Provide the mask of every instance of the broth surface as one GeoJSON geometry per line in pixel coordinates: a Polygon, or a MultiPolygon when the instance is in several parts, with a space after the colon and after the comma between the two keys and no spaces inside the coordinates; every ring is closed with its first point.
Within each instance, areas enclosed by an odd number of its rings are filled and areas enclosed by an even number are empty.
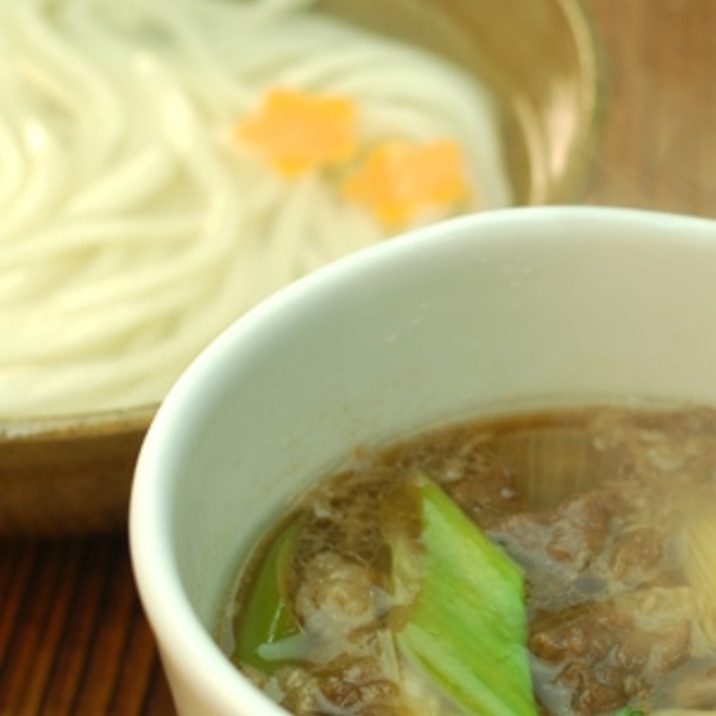
{"type": "MultiPolygon", "coordinates": [[[[545,412],[472,422],[429,432],[383,449],[357,451],[347,469],[322,481],[276,529],[292,521],[301,525],[285,574],[291,608],[305,633],[319,634],[309,654],[289,655],[267,671],[234,657],[238,667],[262,690],[295,714],[455,714],[453,704],[418,677],[396,650],[391,637],[396,613],[407,606],[388,591],[384,527],[386,515],[419,542],[419,527],[409,501],[399,499],[405,476],[418,468],[435,480],[479,527],[523,568],[526,579],[529,657],[535,696],[542,713],[587,716],[613,713],[622,706],[635,704],[649,712],[666,708],[716,709],[716,603],[712,584],[716,583],[716,543],[704,561],[704,541],[693,532],[716,521],[716,411],[702,407],[660,411],[598,407],[545,412]],[[698,566],[694,572],[693,544],[700,545],[698,566]]],[[[222,631],[229,635],[242,628],[241,615],[267,552],[263,546],[240,579],[222,631]]],[[[232,636],[223,645],[232,652],[232,636]]]]}

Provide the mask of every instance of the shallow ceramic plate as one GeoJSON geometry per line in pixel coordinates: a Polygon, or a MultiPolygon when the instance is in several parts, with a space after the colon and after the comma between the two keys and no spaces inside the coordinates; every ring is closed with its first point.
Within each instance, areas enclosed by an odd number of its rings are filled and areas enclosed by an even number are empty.
{"type": "MultiPolygon", "coordinates": [[[[486,80],[498,95],[508,164],[518,204],[557,203],[577,198],[587,177],[598,139],[602,96],[599,47],[580,0],[390,0],[323,0],[320,9],[375,31],[413,42],[445,55],[486,80]]],[[[61,534],[120,530],[124,527],[132,472],[138,449],[156,406],[144,406],[134,409],[91,415],[0,421],[0,534],[61,534]]]]}

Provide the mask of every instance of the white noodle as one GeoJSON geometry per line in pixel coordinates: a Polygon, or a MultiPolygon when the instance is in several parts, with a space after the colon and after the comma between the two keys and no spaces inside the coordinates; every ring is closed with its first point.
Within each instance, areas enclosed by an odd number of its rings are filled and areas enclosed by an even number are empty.
{"type": "Polygon", "coordinates": [[[70,201],[67,207],[67,215],[98,214],[132,210],[140,207],[144,202],[152,201],[171,180],[176,169],[174,158],[164,146],[145,147],[138,154],[124,158],[123,163],[106,174],[91,185],[79,191],[70,201]]]}
{"type": "Polygon", "coordinates": [[[0,240],[3,244],[20,241],[21,234],[41,223],[42,217],[53,212],[60,203],[66,191],[67,174],[70,170],[65,151],[47,129],[35,119],[28,116],[20,119],[18,130],[21,137],[22,152],[27,166],[24,186],[0,217],[0,240]]]}
{"type": "MultiPolygon", "coordinates": [[[[2,170],[0,174],[0,215],[6,211],[19,191],[25,179],[26,165],[23,159],[22,151],[16,133],[16,127],[0,123],[0,155],[3,161],[2,170]]],[[[9,107],[13,104],[0,94],[0,107],[9,114],[9,107]]],[[[0,79],[0,88],[3,86],[0,79]]]]}
{"type": "Polygon", "coordinates": [[[419,142],[453,137],[462,146],[474,195],[467,208],[506,206],[511,200],[491,97],[484,88],[456,68],[431,55],[318,14],[311,0],[0,0],[0,332],[0,415],[11,416],[81,412],[157,402],[189,361],[225,326],[271,292],[334,259],[392,235],[365,209],[341,196],[338,178],[325,171],[285,179],[235,136],[235,125],[254,111],[270,88],[283,85],[305,91],[352,96],[357,106],[359,139],[364,147],[390,138],[419,142]]]}

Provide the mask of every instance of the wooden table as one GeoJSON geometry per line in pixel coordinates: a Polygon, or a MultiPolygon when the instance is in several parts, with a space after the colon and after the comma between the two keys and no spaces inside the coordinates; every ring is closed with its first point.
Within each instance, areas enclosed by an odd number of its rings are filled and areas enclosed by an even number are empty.
{"type": "Polygon", "coordinates": [[[37,714],[82,716],[123,715],[169,716],[175,714],[157,656],[154,642],[138,601],[130,567],[125,536],[118,535],[53,541],[21,541],[0,543],[0,715],[5,716],[28,716],[37,714]]]}
{"type": "MultiPolygon", "coordinates": [[[[148,626],[139,605],[131,573],[125,534],[49,541],[0,541],[0,716],[51,714],[59,716],[144,715],[169,716],[175,713],[148,626]]],[[[587,0],[608,53],[610,97],[599,166],[586,196],[589,203],[656,208],[716,217],[716,43],[712,40],[716,24],[716,0],[587,0]]]]}

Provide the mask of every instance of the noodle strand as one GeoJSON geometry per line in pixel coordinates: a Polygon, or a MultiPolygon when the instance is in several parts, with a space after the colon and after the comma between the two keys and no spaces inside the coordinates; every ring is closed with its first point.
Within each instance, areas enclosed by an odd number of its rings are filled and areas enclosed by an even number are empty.
{"type": "Polygon", "coordinates": [[[506,206],[512,199],[502,156],[497,115],[489,92],[461,70],[426,52],[348,25],[318,12],[316,0],[25,0],[0,0],[0,168],[0,331],[7,337],[0,352],[0,414],[11,416],[83,412],[158,402],[184,367],[218,332],[268,294],[329,261],[392,236],[370,212],[341,195],[341,173],[354,169],[362,154],[340,170],[316,171],[288,179],[274,170],[256,150],[240,141],[235,127],[255,112],[271,89],[282,86],[302,92],[349,97],[356,107],[357,136],[362,147],[391,140],[420,143],[450,138],[461,146],[473,194],[463,209],[506,206]]]}

